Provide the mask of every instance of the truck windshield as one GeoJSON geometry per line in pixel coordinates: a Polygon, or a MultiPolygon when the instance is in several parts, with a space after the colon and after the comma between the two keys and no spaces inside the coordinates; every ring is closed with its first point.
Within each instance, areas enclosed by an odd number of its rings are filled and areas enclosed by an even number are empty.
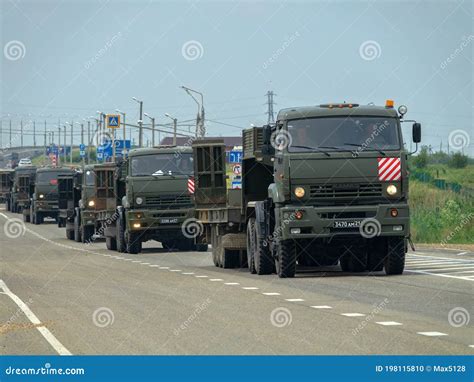
{"type": "Polygon", "coordinates": [[[164,154],[153,154],[133,157],[131,160],[131,176],[148,176],[152,175],[156,176],[165,175],[192,175],[193,171],[193,158],[191,153],[188,153],[176,155],[173,153],[168,153],[164,154]]]}
{"type": "Polygon", "coordinates": [[[55,185],[57,184],[57,181],[58,173],[54,172],[39,172],[38,174],[37,172],[37,177],[36,182],[39,183],[55,185]]]}
{"type": "Polygon", "coordinates": [[[291,143],[288,148],[288,152],[303,152],[312,151],[311,148],[315,149],[320,148],[332,150],[336,151],[355,147],[359,147],[365,151],[397,150],[400,149],[400,144],[396,118],[368,117],[350,117],[343,117],[313,118],[293,120],[288,121],[288,131],[291,137],[291,143]]]}

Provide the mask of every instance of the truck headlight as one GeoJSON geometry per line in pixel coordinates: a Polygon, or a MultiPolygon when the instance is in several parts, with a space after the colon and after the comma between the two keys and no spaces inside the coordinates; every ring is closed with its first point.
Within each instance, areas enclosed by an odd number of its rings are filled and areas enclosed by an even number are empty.
{"type": "Polygon", "coordinates": [[[39,194],[39,198],[42,199],[44,198],[44,194],[39,194]]]}
{"type": "Polygon", "coordinates": [[[143,199],[141,197],[137,197],[136,199],[136,203],[139,205],[141,205],[143,203],[143,199]]]}
{"type": "Polygon", "coordinates": [[[396,194],[397,192],[398,191],[396,186],[392,184],[391,184],[387,186],[386,190],[387,194],[392,196],[396,194]]]}
{"type": "Polygon", "coordinates": [[[90,207],[94,207],[95,205],[95,201],[94,200],[90,200],[89,202],[88,200],[88,206],[90,207]]]}
{"type": "Polygon", "coordinates": [[[305,193],[305,189],[302,187],[297,187],[294,189],[294,193],[296,197],[300,198],[304,197],[305,193]]]}

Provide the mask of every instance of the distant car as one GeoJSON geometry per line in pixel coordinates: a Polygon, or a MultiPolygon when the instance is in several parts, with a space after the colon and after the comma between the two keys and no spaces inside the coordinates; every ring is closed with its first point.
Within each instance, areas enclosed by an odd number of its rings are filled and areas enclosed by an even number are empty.
{"type": "Polygon", "coordinates": [[[31,159],[27,158],[23,158],[21,159],[20,160],[18,166],[20,167],[25,166],[32,165],[32,163],[31,159]]]}

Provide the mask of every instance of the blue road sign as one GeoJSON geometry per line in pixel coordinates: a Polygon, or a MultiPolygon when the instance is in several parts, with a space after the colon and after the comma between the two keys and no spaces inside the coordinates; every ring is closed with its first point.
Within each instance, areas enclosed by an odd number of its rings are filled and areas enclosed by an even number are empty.
{"type": "Polygon", "coordinates": [[[120,115],[107,115],[107,127],[110,128],[119,128],[120,126],[120,115]]]}
{"type": "Polygon", "coordinates": [[[85,144],[81,143],[79,146],[79,150],[82,151],[84,151],[86,147],[85,144]]]}
{"type": "Polygon", "coordinates": [[[241,163],[242,161],[242,151],[230,151],[229,156],[229,163],[241,163]]]}
{"type": "Polygon", "coordinates": [[[232,189],[241,189],[242,187],[242,182],[240,181],[232,181],[232,189]]]}
{"type": "MultiPolygon", "coordinates": [[[[113,156],[113,146],[111,141],[105,141],[97,147],[97,158],[101,160],[106,159],[113,156]],[[100,157],[99,155],[100,152],[100,157]]],[[[116,157],[122,157],[123,155],[124,145],[127,153],[130,150],[131,146],[130,140],[115,140],[115,146],[116,150],[115,151],[116,157]]]]}

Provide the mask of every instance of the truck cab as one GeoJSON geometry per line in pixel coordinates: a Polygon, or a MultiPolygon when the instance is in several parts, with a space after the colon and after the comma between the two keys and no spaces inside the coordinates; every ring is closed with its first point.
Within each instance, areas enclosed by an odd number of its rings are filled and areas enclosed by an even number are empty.
{"type": "MultiPolygon", "coordinates": [[[[74,176],[74,170],[66,167],[43,167],[36,170],[36,179],[34,187],[34,191],[31,197],[29,207],[29,220],[34,224],[43,224],[45,216],[58,220],[59,214],[59,207],[58,203],[59,199],[58,184],[58,178],[62,176],[74,176]]],[[[28,211],[24,211],[24,215],[28,213],[28,211]]]]}
{"type": "Polygon", "coordinates": [[[12,190],[14,170],[10,169],[0,169],[0,203],[5,203],[7,211],[10,211],[10,206],[11,190],[12,190]]]}
{"type": "Polygon", "coordinates": [[[122,163],[117,175],[119,182],[116,189],[121,198],[121,203],[117,208],[113,226],[106,226],[105,232],[107,247],[111,249],[116,249],[120,252],[139,253],[143,242],[151,240],[159,241],[165,249],[175,248],[181,250],[207,250],[207,246],[197,246],[192,236],[187,236],[184,227],[189,220],[194,218],[194,209],[193,190],[190,186],[193,174],[193,156],[191,147],[165,146],[157,146],[152,148],[137,149],[130,151],[128,160],[122,163]]]}

